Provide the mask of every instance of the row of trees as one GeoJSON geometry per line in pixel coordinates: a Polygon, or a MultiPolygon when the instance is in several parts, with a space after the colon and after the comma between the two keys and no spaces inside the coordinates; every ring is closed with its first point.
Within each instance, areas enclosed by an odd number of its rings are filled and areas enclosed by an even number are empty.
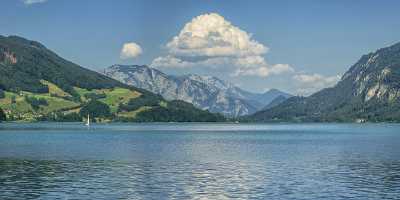
{"type": "Polygon", "coordinates": [[[136,98],[130,99],[128,103],[126,104],[120,104],[118,108],[119,113],[120,112],[125,111],[133,111],[139,109],[140,107],[147,106],[151,106],[151,107],[155,106],[159,106],[160,103],[162,99],[160,98],[156,98],[155,96],[151,96],[144,94],[142,94],[142,95],[136,98]]]}
{"type": "Polygon", "coordinates": [[[79,114],[75,112],[65,113],[62,111],[58,111],[50,113],[39,118],[36,120],[43,121],[52,121],[67,122],[71,122],[82,121],[82,119],[87,117],[87,115],[90,115],[92,121],[93,121],[97,118],[107,119],[111,119],[114,117],[113,116],[110,109],[108,105],[100,101],[94,100],[92,100],[81,107],[79,114]]]}
{"type": "Polygon", "coordinates": [[[142,112],[138,113],[134,118],[119,118],[118,120],[122,121],[143,122],[216,122],[227,121],[222,115],[218,114],[211,113],[207,111],[200,110],[196,108],[191,104],[179,100],[175,100],[168,102],[166,106],[155,105],[149,110],[142,112]]]}

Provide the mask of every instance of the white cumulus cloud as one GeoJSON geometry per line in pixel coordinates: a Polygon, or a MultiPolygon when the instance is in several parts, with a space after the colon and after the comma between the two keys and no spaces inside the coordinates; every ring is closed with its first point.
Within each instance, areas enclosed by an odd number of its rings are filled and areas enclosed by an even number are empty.
{"type": "Polygon", "coordinates": [[[297,74],[293,76],[293,78],[296,83],[298,88],[296,92],[299,95],[307,96],[324,88],[326,88],[333,87],[340,79],[340,75],[329,76],[325,76],[317,73],[309,74],[301,73],[303,74],[297,74]]]}
{"type": "Polygon", "coordinates": [[[159,57],[153,60],[151,66],[156,67],[184,68],[187,67],[204,67],[219,68],[224,70],[235,76],[240,76],[244,75],[265,77],[271,74],[278,74],[288,72],[292,72],[293,68],[286,64],[268,65],[263,56],[269,50],[266,46],[253,39],[250,34],[233,25],[223,17],[216,13],[211,13],[198,16],[194,18],[188,23],[184,27],[177,36],[173,37],[166,45],[167,55],[159,57]]]}
{"type": "Polygon", "coordinates": [[[228,21],[227,21],[221,16],[215,13],[207,14],[196,17],[190,22],[186,24],[180,32],[178,36],[176,36],[166,45],[173,55],[184,56],[236,56],[259,55],[265,53],[268,48],[254,40],[252,40],[250,35],[244,31],[234,26],[228,21]]]}
{"type": "Polygon", "coordinates": [[[40,3],[44,3],[48,1],[46,0],[23,0],[23,3],[26,5],[30,5],[40,3]]]}
{"type": "Polygon", "coordinates": [[[125,59],[134,58],[138,56],[142,53],[142,48],[137,44],[133,42],[129,42],[131,43],[125,43],[122,48],[120,55],[121,60],[122,59],[125,59]]]}

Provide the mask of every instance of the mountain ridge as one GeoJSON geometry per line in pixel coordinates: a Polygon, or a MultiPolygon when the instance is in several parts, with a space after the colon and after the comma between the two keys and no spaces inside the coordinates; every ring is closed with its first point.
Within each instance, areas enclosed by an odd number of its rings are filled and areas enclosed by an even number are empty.
{"type": "Polygon", "coordinates": [[[276,90],[271,90],[271,92],[266,92],[262,94],[251,93],[213,76],[204,76],[193,74],[189,74],[177,76],[165,74],[160,70],[143,65],[119,65],[115,64],[101,71],[103,74],[127,84],[154,92],[161,95],[168,100],[178,99],[187,102],[193,103],[196,107],[216,113],[221,113],[227,116],[234,117],[250,114],[255,112],[260,109],[265,105],[269,103],[276,97],[280,95],[288,97],[292,95],[276,90]]]}

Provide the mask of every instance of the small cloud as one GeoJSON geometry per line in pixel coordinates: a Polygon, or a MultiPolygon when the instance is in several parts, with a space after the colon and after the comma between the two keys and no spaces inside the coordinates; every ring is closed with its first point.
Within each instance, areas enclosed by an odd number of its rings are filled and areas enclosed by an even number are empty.
{"type": "Polygon", "coordinates": [[[26,5],[30,5],[34,4],[43,3],[47,2],[47,0],[23,0],[23,3],[26,5]]]}
{"type": "Polygon", "coordinates": [[[238,68],[232,75],[233,76],[242,76],[240,75],[249,76],[253,76],[266,77],[272,74],[275,75],[279,75],[279,74],[295,72],[295,71],[290,65],[286,64],[266,65],[268,64],[262,63],[258,63],[260,64],[259,66],[238,68]]]}
{"type": "Polygon", "coordinates": [[[295,72],[295,71],[290,65],[286,64],[276,64],[271,66],[271,73],[276,74],[280,74],[288,72],[295,72]]]}
{"type": "Polygon", "coordinates": [[[298,88],[296,91],[298,95],[308,96],[309,95],[322,89],[332,87],[340,80],[340,75],[328,76],[324,76],[316,73],[312,74],[307,74],[303,73],[301,74],[297,74],[292,77],[294,81],[296,81],[297,86],[298,88]]]}
{"type": "Polygon", "coordinates": [[[249,68],[240,68],[235,71],[232,75],[233,76],[253,76],[266,77],[270,75],[270,71],[267,67],[263,66],[259,67],[249,68]]]}
{"type": "Polygon", "coordinates": [[[142,48],[137,44],[133,42],[129,42],[131,43],[126,43],[124,44],[120,54],[120,58],[123,59],[135,58],[141,54],[142,54],[142,48]]]}
{"type": "Polygon", "coordinates": [[[151,66],[161,66],[167,68],[186,68],[191,66],[192,64],[193,63],[186,62],[178,58],[168,55],[163,57],[158,57],[153,60],[151,64],[151,66]]]}

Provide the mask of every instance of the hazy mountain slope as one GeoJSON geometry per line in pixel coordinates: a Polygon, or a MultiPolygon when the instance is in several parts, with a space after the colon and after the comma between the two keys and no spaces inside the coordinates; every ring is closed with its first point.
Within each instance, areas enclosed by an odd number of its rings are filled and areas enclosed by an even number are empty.
{"type": "Polygon", "coordinates": [[[184,121],[209,121],[222,120],[222,117],[196,108],[179,102],[168,102],[158,95],[122,83],[97,72],[92,71],[64,59],[54,53],[38,42],[29,40],[16,36],[0,37],[0,107],[4,109],[11,120],[61,120],[64,115],[73,116],[68,119],[79,120],[78,114],[81,108],[86,106],[91,101],[99,101],[95,105],[107,106],[110,110],[109,120],[114,120],[123,115],[124,119],[129,119],[133,121],[150,121],[155,120],[168,121],[178,119],[177,110],[185,117],[184,121]],[[157,115],[157,112],[161,112],[169,117],[150,118],[142,113],[157,115]],[[120,108],[131,104],[140,105],[136,110],[125,110],[120,108]]]}
{"type": "Polygon", "coordinates": [[[380,49],[375,52],[365,55],[347,71],[337,85],[331,88],[324,89],[306,98],[300,97],[292,97],[278,106],[272,108],[267,110],[258,112],[250,117],[252,120],[259,121],[354,121],[358,120],[375,121],[400,121],[400,43],[388,47],[380,49]]]}
{"type": "Polygon", "coordinates": [[[238,116],[250,114],[255,112],[270,102],[274,98],[280,95],[289,95],[277,90],[272,90],[263,94],[256,94],[245,91],[231,84],[211,76],[201,76],[192,74],[181,76],[174,76],[168,75],[156,69],[145,66],[140,66],[134,65],[130,66],[126,65],[114,65],[105,69],[103,73],[108,76],[127,84],[154,92],[161,95],[168,100],[181,100],[192,103],[197,107],[206,110],[217,113],[221,113],[228,116],[238,116]]]}
{"type": "Polygon", "coordinates": [[[294,96],[276,89],[271,89],[263,93],[251,93],[247,94],[246,98],[254,100],[259,102],[263,102],[263,108],[269,104],[276,98],[282,96],[280,97],[288,98],[294,96]]]}
{"type": "Polygon", "coordinates": [[[285,101],[289,98],[291,97],[288,97],[281,95],[272,100],[269,104],[265,106],[262,110],[266,110],[271,108],[277,106],[285,101]]]}

